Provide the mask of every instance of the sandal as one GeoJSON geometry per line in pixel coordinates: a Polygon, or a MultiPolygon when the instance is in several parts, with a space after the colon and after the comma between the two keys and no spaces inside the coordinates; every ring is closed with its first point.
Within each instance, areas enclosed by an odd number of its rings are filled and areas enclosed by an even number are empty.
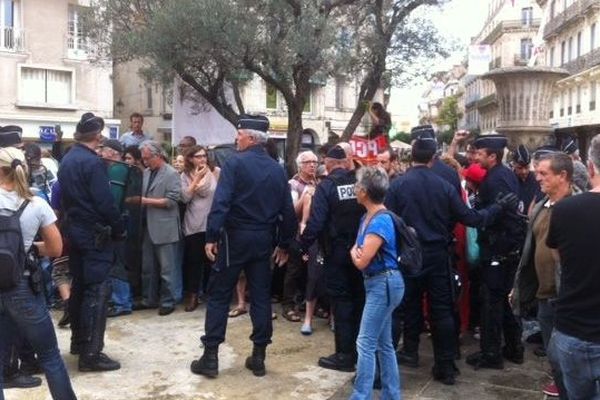
{"type": "Polygon", "coordinates": [[[318,308],[314,313],[315,316],[322,319],[329,319],[329,315],[330,316],[328,311],[322,308],[318,308]]]}
{"type": "Polygon", "coordinates": [[[247,309],[237,307],[229,311],[228,316],[231,318],[235,318],[242,315],[246,314],[248,312],[247,309]]]}
{"type": "Polygon", "coordinates": [[[283,312],[282,315],[284,318],[291,322],[299,322],[301,321],[301,317],[300,316],[295,310],[291,309],[288,310],[283,312]]]}

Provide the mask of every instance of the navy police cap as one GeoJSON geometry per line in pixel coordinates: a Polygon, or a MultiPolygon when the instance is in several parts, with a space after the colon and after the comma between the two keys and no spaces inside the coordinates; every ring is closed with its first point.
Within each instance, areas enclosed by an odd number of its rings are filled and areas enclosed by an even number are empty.
{"type": "Polygon", "coordinates": [[[332,147],[327,153],[326,157],[332,159],[343,160],[347,158],[344,150],[342,147],[335,145],[337,146],[332,147]]]}
{"type": "Polygon", "coordinates": [[[435,132],[432,126],[433,125],[422,125],[414,127],[411,130],[411,141],[416,139],[419,138],[426,137],[430,138],[435,139],[435,132]]]}
{"type": "Polygon", "coordinates": [[[562,151],[567,154],[572,154],[578,150],[578,146],[577,139],[573,137],[569,136],[568,136],[564,138],[561,148],[562,151]]]}
{"type": "Polygon", "coordinates": [[[237,126],[236,124],[237,129],[250,129],[265,132],[267,132],[269,127],[269,121],[267,117],[257,115],[241,114],[238,119],[237,126]]]}
{"type": "Polygon", "coordinates": [[[14,146],[21,143],[22,132],[22,128],[18,126],[12,125],[0,127],[0,147],[9,147],[14,146]]]}
{"type": "Polygon", "coordinates": [[[437,149],[437,141],[433,138],[423,136],[425,137],[420,137],[416,138],[413,142],[413,149],[418,150],[427,150],[432,152],[435,153],[437,149]]]}
{"type": "Polygon", "coordinates": [[[503,150],[507,146],[508,142],[507,138],[503,135],[497,134],[491,134],[489,135],[481,135],[476,138],[472,144],[474,148],[479,149],[483,149],[485,148],[493,150],[503,150]]]}
{"type": "Polygon", "coordinates": [[[527,165],[531,162],[531,157],[529,152],[527,148],[523,145],[519,145],[513,154],[513,161],[518,164],[523,165],[527,165]]]}
{"type": "Polygon", "coordinates": [[[553,146],[549,145],[545,145],[536,149],[533,153],[533,158],[537,160],[538,159],[544,156],[555,153],[560,152],[558,151],[560,150],[553,146]]]}

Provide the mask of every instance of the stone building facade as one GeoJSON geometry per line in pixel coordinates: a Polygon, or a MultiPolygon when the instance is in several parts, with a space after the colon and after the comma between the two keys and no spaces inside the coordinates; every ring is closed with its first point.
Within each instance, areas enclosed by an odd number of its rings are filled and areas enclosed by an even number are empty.
{"type": "Polygon", "coordinates": [[[32,141],[50,140],[59,124],[66,140],[71,138],[82,112],[90,111],[106,119],[105,136],[118,135],[118,121],[112,119],[113,111],[112,63],[108,60],[101,62],[90,62],[94,56],[93,47],[83,34],[84,30],[80,19],[82,7],[89,6],[89,1],[63,0],[0,0],[0,77],[0,125],[18,125],[22,127],[24,139],[32,141]]]}

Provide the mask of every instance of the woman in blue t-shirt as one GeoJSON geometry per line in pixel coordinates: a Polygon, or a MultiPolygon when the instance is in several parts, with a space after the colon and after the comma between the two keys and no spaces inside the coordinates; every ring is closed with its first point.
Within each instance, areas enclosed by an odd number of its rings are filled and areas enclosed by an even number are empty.
{"type": "Polygon", "coordinates": [[[357,171],[357,182],[355,186],[356,200],[368,210],[361,222],[358,233],[356,243],[351,250],[351,255],[354,265],[363,272],[366,296],[357,343],[358,361],[354,390],[350,399],[354,400],[371,398],[376,367],[375,354],[377,354],[381,371],[382,399],[401,399],[400,380],[394,348],[392,343],[391,328],[392,311],[401,303],[404,292],[404,282],[398,269],[395,230],[391,216],[387,214],[383,201],[389,185],[387,174],[379,169],[367,167],[357,171]]]}

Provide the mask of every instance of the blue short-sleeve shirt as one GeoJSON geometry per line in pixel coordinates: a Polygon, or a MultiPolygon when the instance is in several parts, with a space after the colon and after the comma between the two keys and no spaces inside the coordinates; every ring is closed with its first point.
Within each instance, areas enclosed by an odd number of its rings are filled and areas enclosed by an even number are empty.
{"type": "Polygon", "coordinates": [[[375,257],[371,261],[369,265],[362,272],[366,274],[374,274],[389,269],[397,269],[397,255],[395,231],[393,220],[390,215],[384,214],[378,214],[368,224],[368,226],[364,227],[365,217],[362,217],[357,237],[356,243],[358,247],[362,247],[364,243],[365,237],[369,234],[377,235],[383,239],[383,243],[375,257]]]}

